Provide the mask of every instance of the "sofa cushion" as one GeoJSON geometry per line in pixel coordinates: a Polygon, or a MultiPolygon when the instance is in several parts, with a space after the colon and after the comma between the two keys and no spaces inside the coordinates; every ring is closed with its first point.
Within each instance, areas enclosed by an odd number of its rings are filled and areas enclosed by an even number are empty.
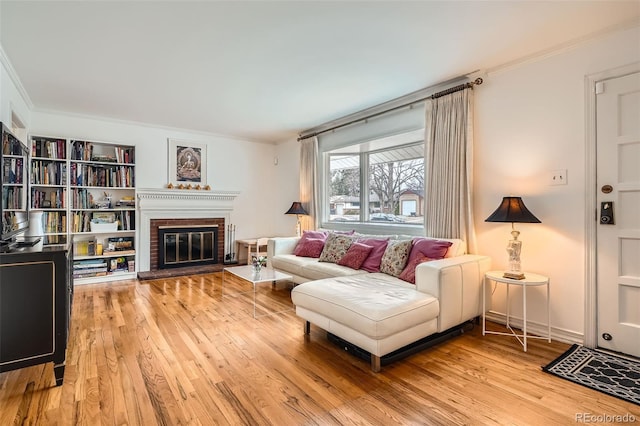
{"type": "Polygon", "coordinates": [[[374,273],[312,281],[296,286],[292,291],[292,300],[295,305],[316,312],[374,339],[380,339],[403,331],[434,319],[439,315],[439,301],[433,296],[416,290],[414,286],[398,279],[382,273],[374,273]]]}
{"type": "Polygon", "coordinates": [[[325,239],[315,238],[309,238],[303,239],[301,238],[294,250],[293,254],[297,256],[319,258],[323,250],[325,243],[325,239]]]}
{"type": "Polygon", "coordinates": [[[357,242],[374,247],[371,252],[367,258],[361,266],[361,269],[365,270],[369,272],[380,272],[380,264],[388,243],[389,238],[358,238],[357,242]]]}
{"type": "Polygon", "coordinates": [[[360,269],[354,269],[347,266],[338,265],[337,263],[321,262],[314,262],[304,266],[302,273],[304,277],[310,280],[316,280],[344,276],[349,276],[363,274],[368,274],[367,272],[360,269]]]}
{"type": "Polygon", "coordinates": [[[363,244],[356,241],[352,243],[347,252],[337,263],[337,264],[349,267],[353,269],[360,269],[362,265],[371,252],[373,248],[373,246],[363,244]]]}
{"type": "Polygon", "coordinates": [[[318,264],[318,259],[314,258],[297,256],[292,254],[280,254],[270,258],[269,262],[274,269],[287,273],[303,277],[307,277],[306,271],[309,265],[318,264]]]}
{"type": "Polygon", "coordinates": [[[346,253],[353,241],[353,237],[350,236],[331,233],[327,238],[325,245],[319,259],[320,262],[337,263],[346,253]]]}
{"type": "Polygon", "coordinates": [[[398,241],[390,241],[388,244],[381,261],[380,268],[380,272],[385,273],[394,277],[397,277],[401,274],[407,263],[412,244],[412,240],[400,240],[398,241]]]}

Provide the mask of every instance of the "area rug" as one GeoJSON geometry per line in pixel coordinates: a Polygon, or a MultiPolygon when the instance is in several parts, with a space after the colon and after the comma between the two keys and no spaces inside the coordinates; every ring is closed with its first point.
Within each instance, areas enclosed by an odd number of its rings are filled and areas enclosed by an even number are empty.
{"type": "Polygon", "coordinates": [[[573,345],[570,349],[548,365],[542,368],[544,371],[562,378],[635,404],[640,405],[640,362],[614,355],[604,351],[591,349],[578,345],[573,345]]]}

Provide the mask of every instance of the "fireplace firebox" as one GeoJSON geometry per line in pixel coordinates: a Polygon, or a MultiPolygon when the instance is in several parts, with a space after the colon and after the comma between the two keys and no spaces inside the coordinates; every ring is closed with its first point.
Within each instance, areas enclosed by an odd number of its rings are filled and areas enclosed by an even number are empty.
{"type": "Polygon", "coordinates": [[[158,226],[158,269],[178,268],[190,266],[197,266],[218,263],[218,225],[204,225],[190,226],[158,226]]]}

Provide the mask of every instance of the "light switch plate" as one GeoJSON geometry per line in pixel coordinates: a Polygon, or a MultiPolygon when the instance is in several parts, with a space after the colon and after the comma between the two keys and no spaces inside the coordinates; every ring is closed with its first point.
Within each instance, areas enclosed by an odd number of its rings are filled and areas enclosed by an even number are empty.
{"type": "Polygon", "coordinates": [[[567,183],[567,170],[565,169],[561,169],[559,170],[554,170],[550,172],[549,177],[549,185],[566,185],[567,183]]]}

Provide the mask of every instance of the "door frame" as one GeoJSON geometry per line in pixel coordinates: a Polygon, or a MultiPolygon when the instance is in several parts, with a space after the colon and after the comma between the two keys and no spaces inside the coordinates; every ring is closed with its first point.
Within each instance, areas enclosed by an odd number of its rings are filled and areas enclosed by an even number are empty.
{"type": "Polygon", "coordinates": [[[597,315],[597,215],[597,163],[596,152],[597,146],[596,127],[597,119],[595,86],[598,82],[620,77],[640,71],[640,61],[628,65],[585,76],[585,127],[586,141],[585,170],[586,184],[585,199],[585,242],[586,246],[585,255],[585,305],[584,346],[591,348],[597,347],[598,320],[597,315]]]}

